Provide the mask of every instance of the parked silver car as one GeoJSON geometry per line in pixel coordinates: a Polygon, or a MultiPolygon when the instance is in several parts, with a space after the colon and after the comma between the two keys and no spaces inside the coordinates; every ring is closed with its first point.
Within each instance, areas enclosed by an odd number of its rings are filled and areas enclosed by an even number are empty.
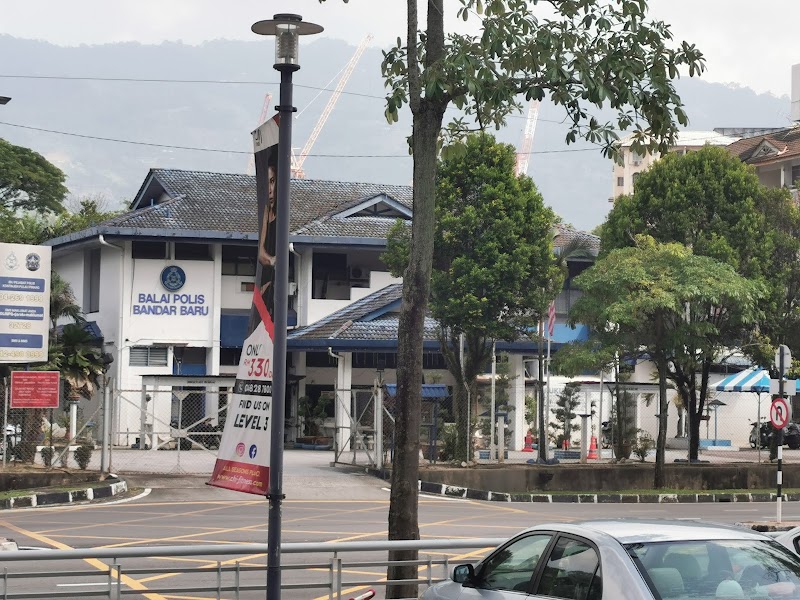
{"type": "Polygon", "coordinates": [[[530,600],[541,598],[558,598],[572,600],[774,600],[800,597],[800,558],[772,538],[743,528],[691,521],[631,520],[606,520],[564,524],[543,524],[524,531],[496,549],[477,565],[460,565],[454,568],[452,579],[430,587],[421,597],[426,600],[530,600]]]}

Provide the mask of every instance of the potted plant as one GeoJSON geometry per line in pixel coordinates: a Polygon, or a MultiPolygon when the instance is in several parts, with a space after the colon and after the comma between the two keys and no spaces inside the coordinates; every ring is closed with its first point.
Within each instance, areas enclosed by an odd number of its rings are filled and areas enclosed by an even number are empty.
{"type": "Polygon", "coordinates": [[[322,445],[330,443],[330,439],[322,436],[322,426],[327,416],[328,409],[332,402],[332,398],[329,395],[322,393],[315,403],[309,396],[303,396],[298,399],[298,416],[302,418],[303,428],[303,435],[296,440],[299,444],[322,445]]]}

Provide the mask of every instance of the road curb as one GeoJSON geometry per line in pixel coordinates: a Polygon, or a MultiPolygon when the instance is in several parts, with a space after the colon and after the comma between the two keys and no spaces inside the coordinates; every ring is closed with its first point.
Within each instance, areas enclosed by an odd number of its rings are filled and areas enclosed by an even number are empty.
{"type": "MultiPolygon", "coordinates": [[[[715,493],[679,494],[624,494],[602,493],[597,494],[585,493],[562,494],[524,493],[505,493],[480,490],[438,483],[420,481],[418,489],[421,493],[476,500],[503,502],[566,503],[586,503],[590,504],[611,503],[655,503],[670,504],[724,502],[771,502],[776,500],[776,493],[715,493]]],[[[788,501],[800,501],[800,494],[785,494],[784,499],[788,501]]]]}
{"type": "Polygon", "coordinates": [[[70,491],[46,492],[9,498],[0,501],[0,510],[5,510],[17,508],[31,508],[87,502],[93,500],[113,497],[122,494],[128,490],[126,481],[115,476],[105,480],[106,485],[95,487],[89,487],[70,491]]]}

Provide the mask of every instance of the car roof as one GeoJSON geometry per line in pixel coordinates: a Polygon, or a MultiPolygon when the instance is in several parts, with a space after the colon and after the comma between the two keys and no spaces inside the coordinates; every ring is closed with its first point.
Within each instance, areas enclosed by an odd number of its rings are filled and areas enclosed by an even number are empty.
{"type": "Polygon", "coordinates": [[[589,537],[591,531],[603,533],[615,539],[622,544],[679,541],[725,540],[749,540],[760,541],[769,540],[769,537],[761,533],[741,527],[708,522],[689,520],[667,520],[651,519],[647,520],[627,519],[605,519],[580,521],[567,524],[551,524],[538,526],[534,529],[552,529],[589,537]]]}

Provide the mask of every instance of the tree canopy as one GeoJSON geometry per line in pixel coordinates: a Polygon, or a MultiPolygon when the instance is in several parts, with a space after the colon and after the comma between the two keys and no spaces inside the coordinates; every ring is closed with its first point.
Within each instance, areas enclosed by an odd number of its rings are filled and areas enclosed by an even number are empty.
{"type": "Polygon", "coordinates": [[[722,148],[708,146],[682,156],[672,152],[656,162],[638,177],[633,195],[618,197],[602,229],[602,252],[633,245],[636,234],[646,234],[661,242],[678,242],[691,248],[695,254],[709,256],[731,265],[741,274],[748,277],[759,276],[763,273],[773,249],[774,240],[768,233],[765,216],[760,209],[767,192],[752,169],[722,148]]]}
{"type": "Polygon", "coordinates": [[[710,257],[696,255],[686,246],[676,243],[659,244],[650,236],[636,235],[634,239],[635,246],[613,250],[576,278],[574,283],[584,292],[570,311],[570,321],[588,324],[592,331],[590,345],[599,345],[627,357],[646,357],[655,363],[659,377],[659,431],[657,447],[657,463],[654,486],[664,486],[664,451],[666,439],[668,402],[666,392],[668,378],[674,380],[683,396],[689,383],[680,376],[692,364],[715,358],[722,349],[740,344],[743,337],[749,335],[760,313],[758,303],[763,293],[763,286],[736,273],[733,267],[710,257]]]}
{"type": "Polygon", "coordinates": [[[65,185],[65,176],[63,172],[38,153],[30,149],[12,144],[0,138],[0,206],[13,210],[21,209],[43,213],[59,213],[64,210],[63,203],[68,191],[65,185]]]}

